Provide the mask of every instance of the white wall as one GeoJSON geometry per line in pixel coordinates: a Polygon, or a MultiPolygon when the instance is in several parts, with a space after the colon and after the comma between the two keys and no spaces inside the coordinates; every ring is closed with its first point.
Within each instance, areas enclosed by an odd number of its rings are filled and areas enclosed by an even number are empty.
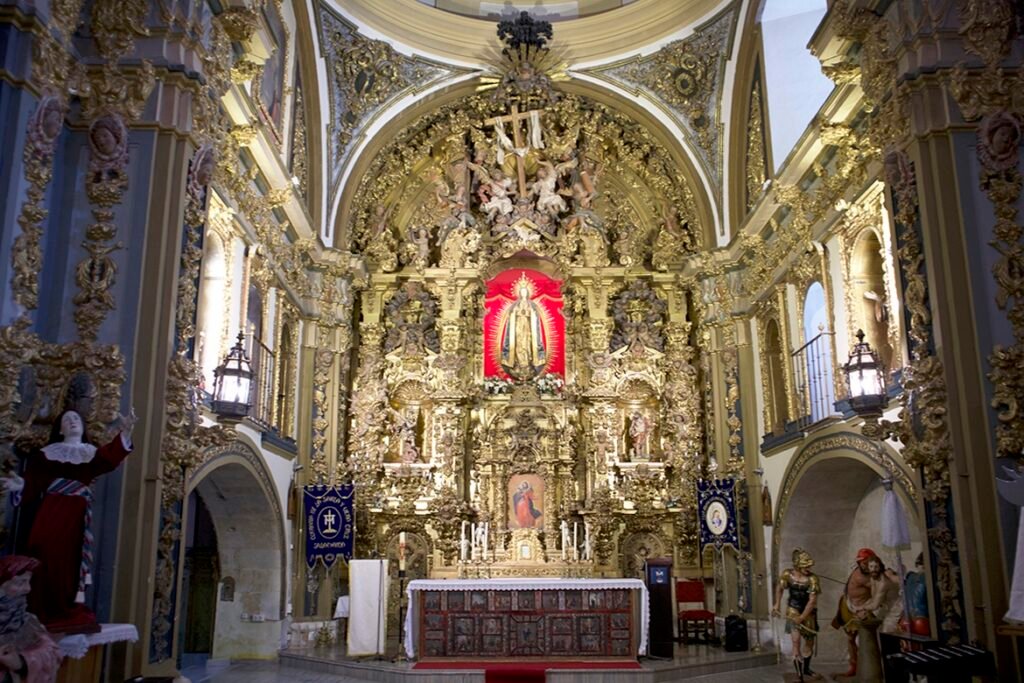
{"type": "Polygon", "coordinates": [[[820,64],[806,47],[826,10],[825,0],[766,0],[761,16],[764,53],[767,102],[773,160],[777,171],[833,88],[833,83],[821,73],[820,64]]]}

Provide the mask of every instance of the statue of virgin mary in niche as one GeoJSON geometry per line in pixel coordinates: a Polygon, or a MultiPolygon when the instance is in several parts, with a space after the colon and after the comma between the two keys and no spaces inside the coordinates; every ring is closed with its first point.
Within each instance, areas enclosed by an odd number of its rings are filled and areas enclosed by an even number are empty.
{"type": "Polygon", "coordinates": [[[514,380],[526,380],[535,377],[547,366],[547,354],[541,308],[531,297],[533,290],[532,282],[524,274],[516,282],[514,288],[516,299],[508,308],[502,326],[500,354],[501,366],[514,380]]]}

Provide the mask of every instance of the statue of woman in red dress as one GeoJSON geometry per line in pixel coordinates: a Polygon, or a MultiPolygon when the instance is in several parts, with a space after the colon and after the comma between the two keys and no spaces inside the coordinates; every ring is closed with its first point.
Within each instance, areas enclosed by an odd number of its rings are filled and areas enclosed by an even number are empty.
{"type": "Polygon", "coordinates": [[[92,583],[93,535],[91,530],[92,504],[91,484],[96,477],[114,470],[132,450],[131,433],[135,420],[134,412],[118,418],[119,434],[109,443],[99,448],[83,440],[84,426],[81,416],[76,411],[67,411],[61,416],[60,429],[63,440],[47,445],[28,459],[23,478],[15,475],[2,480],[5,488],[13,493],[15,505],[39,502],[39,506],[32,523],[23,553],[40,561],[40,567],[33,572],[29,608],[50,631],[65,633],[95,632],[99,630],[94,613],[85,606],[85,588],[92,583]]]}

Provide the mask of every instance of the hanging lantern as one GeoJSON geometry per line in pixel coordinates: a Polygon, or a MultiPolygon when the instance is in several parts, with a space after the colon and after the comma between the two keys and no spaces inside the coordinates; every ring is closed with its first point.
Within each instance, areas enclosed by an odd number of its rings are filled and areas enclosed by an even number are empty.
{"type": "Polygon", "coordinates": [[[244,335],[240,332],[236,343],[231,349],[221,365],[215,369],[215,383],[212,406],[215,413],[222,417],[233,418],[241,418],[247,416],[251,405],[251,391],[253,374],[250,361],[243,345],[244,335]]]}
{"type": "Polygon", "coordinates": [[[848,362],[843,367],[846,376],[851,406],[856,413],[863,416],[880,415],[888,403],[885,382],[885,371],[875,352],[864,339],[864,332],[858,329],[857,336],[858,341],[854,346],[850,353],[848,362]]]}

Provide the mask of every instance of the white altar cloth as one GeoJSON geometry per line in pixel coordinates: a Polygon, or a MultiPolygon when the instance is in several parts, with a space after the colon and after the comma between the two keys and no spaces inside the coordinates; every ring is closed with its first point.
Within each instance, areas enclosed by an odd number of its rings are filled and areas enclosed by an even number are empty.
{"type": "Polygon", "coordinates": [[[406,589],[408,608],[405,619],[404,630],[404,644],[407,656],[411,658],[415,657],[416,640],[413,627],[417,622],[418,601],[414,599],[414,592],[427,590],[442,591],[465,590],[566,590],[575,588],[589,590],[612,589],[627,589],[640,591],[640,635],[637,655],[645,655],[648,646],[649,596],[645,583],[638,579],[562,578],[519,578],[507,579],[495,578],[491,579],[421,579],[410,581],[406,589]]]}
{"type": "Polygon", "coordinates": [[[89,634],[77,634],[66,636],[57,641],[62,656],[77,659],[83,658],[90,647],[123,641],[137,642],[139,638],[138,629],[132,624],[100,624],[101,632],[89,634]]]}

